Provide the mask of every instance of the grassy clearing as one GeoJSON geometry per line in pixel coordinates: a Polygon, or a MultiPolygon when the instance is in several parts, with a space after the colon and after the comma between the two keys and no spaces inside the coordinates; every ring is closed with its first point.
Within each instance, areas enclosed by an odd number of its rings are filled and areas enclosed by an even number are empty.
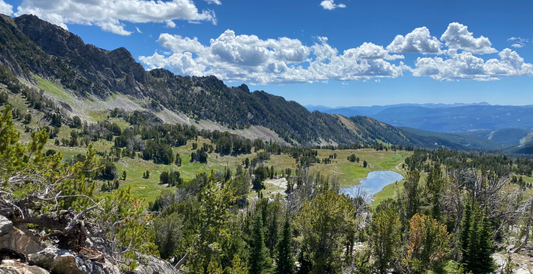
{"type": "Polygon", "coordinates": [[[134,159],[126,159],[120,160],[117,164],[117,168],[119,176],[123,173],[121,172],[126,170],[127,176],[125,181],[120,181],[121,187],[131,187],[132,191],[136,197],[143,198],[148,202],[154,201],[158,197],[162,190],[169,188],[159,184],[159,176],[163,171],[176,170],[178,167],[171,165],[157,165],[152,162],[143,160],[139,158],[134,159]],[[143,179],[142,177],[144,172],[149,171],[150,175],[148,179],[143,179]]]}
{"type": "MultiPolygon", "coordinates": [[[[100,111],[91,110],[87,110],[86,112],[87,114],[93,121],[98,122],[102,122],[108,119],[109,115],[108,113],[100,111]]],[[[122,122],[126,125],[126,123],[128,128],[129,126],[130,125],[125,122],[122,122]]],[[[123,127],[123,129],[125,128],[127,127],[123,127]]]]}
{"type": "Polygon", "coordinates": [[[373,201],[370,205],[371,208],[375,209],[381,202],[390,198],[396,198],[397,189],[400,188],[403,184],[404,180],[394,184],[390,184],[384,187],[382,191],[374,195],[373,200],[373,201]]]}
{"type": "MultiPolygon", "coordinates": [[[[155,164],[151,161],[146,161],[139,158],[124,158],[115,163],[118,175],[121,176],[124,170],[128,174],[125,181],[120,181],[121,187],[130,187],[137,198],[144,198],[148,201],[153,201],[165,187],[159,184],[159,176],[163,171],[178,170],[185,180],[193,179],[198,174],[204,172],[208,173],[212,170],[223,172],[226,167],[235,170],[237,166],[242,164],[246,158],[252,158],[256,156],[255,152],[247,155],[231,156],[222,156],[215,153],[209,154],[208,163],[204,164],[189,161],[194,141],[189,141],[187,145],[172,149],[179,154],[182,160],[182,166],[155,164]],[[150,179],[143,179],[142,176],[145,171],[150,171],[150,179]]],[[[319,172],[326,176],[335,176],[340,180],[343,187],[358,184],[360,180],[366,178],[369,172],[377,170],[392,170],[401,165],[409,153],[404,151],[396,153],[392,152],[377,151],[370,149],[364,149],[353,151],[334,151],[338,155],[336,160],[331,164],[315,164],[309,169],[312,174],[319,172]],[[369,161],[369,168],[362,168],[362,162],[358,164],[349,162],[346,157],[355,151],[360,158],[369,161]]],[[[296,167],[295,160],[287,155],[272,155],[270,160],[263,164],[267,166],[273,166],[279,175],[283,169],[290,168],[294,171],[296,167]]],[[[76,155],[86,153],[86,148],[55,146],[52,141],[46,146],[62,153],[65,159],[72,158],[76,155]]],[[[98,151],[106,151],[112,146],[112,142],[104,141],[93,142],[93,147],[98,151]]],[[[276,186],[267,184],[266,194],[282,192],[284,189],[276,186]]],[[[319,150],[319,155],[323,158],[333,151],[328,150],[319,150]]],[[[198,148],[204,143],[208,143],[211,141],[198,137],[198,148]]],[[[393,195],[381,193],[384,199],[393,195]]]]}
{"type": "Polygon", "coordinates": [[[523,180],[527,183],[533,183],[533,177],[530,177],[522,176],[523,180]]]}
{"type": "Polygon", "coordinates": [[[36,75],[32,75],[38,82],[37,87],[46,91],[52,94],[58,99],[66,103],[71,103],[72,101],[72,96],[74,96],[61,87],[53,83],[52,81],[44,79],[36,75]]]}
{"type": "Polygon", "coordinates": [[[351,186],[359,184],[361,179],[365,179],[371,171],[390,170],[400,172],[402,163],[404,163],[405,159],[410,156],[413,152],[400,151],[396,152],[390,151],[377,151],[373,149],[362,149],[358,150],[319,150],[319,158],[326,158],[330,155],[337,154],[337,158],[333,160],[333,164],[329,165],[316,165],[311,168],[311,172],[319,172],[322,174],[337,177],[342,187],[351,186]],[[350,154],[354,154],[360,158],[360,163],[347,161],[347,158],[350,154]],[[364,168],[362,162],[366,160],[368,163],[368,167],[364,168]]]}

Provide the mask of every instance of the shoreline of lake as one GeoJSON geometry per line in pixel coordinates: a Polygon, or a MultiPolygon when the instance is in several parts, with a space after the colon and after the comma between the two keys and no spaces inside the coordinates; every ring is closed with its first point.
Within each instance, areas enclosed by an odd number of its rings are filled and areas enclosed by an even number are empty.
{"type": "Polygon", "coordinates": [[[366,196],[371,197],[383,190],[385,186],[401,181],[404,177],[400,174],[396,172],[388,170],[389,171],[373,171],[369,173],[365,179],[361,180],[361,183],[358,185],[348,187],[344,187],[340,189],[340,194],[346,194],[351,197],[358,196],[359,188],[362,188],[363,191],[365,191],[366,196]]]}

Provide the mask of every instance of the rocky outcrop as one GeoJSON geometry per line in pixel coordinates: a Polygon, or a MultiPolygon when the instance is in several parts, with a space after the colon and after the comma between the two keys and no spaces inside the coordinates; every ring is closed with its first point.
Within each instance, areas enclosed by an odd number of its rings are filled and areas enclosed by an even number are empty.
{"type": "Polygon", "coordinates": [[[26,256],[31,253],[35,253],[41,251],[44,247],[38,242],[18,228],[14,227],[12,222],[5,217],[0,214],[0,250],[3,250],[5,252],[9,252],[9,251],[26,256]]]}
{"type": "MultiPolygon", "coordinates": [[[[46,247],[27,229],[19,229],[8,219],[0,214],[0,259],[4,259],[0,265],[0,274],[46,274],[50,273],[63,274],[81,274],[85,273],[104,274],[117,274],[122,273],[118,267],[113,264],[110,256],[90,247],[83,246],[76,252],[69,250],[59,248],[53,245],[46,247]]],[[[167,274],[178,273],[170,263],[153,256],[149,256],[142,254],[137,254],[139,258],[139,266],[132,272],[138,274],[167,274]]]]}
{"type": "Polygon", "coordinates": [[[1,215],[0,216],[0,236],[2,236],[9,233],[13,228],[13,224],[10,220],[5,217],[1,215]]]}
{"type": "Polygon", "coordinates": [[[533,273],[533,261],[531,258],[531,253],[526,250],[525,254],[513,253],[504,253],[506,252],[494,253],[492,256],[498,268],[494,273],[498,274],[503,273],[503,270],[506,266],[508,262],[508,256],[511,256],[512,269],[514,274],[529,274],[533,273]]]}
{"type": "Polygon", "coordinates": [[[15,23],[23,33],[42,49],[47,54],[64,57],[73,54],[73,51],[81,50],[85,45],[82,39],[76,35],[64,29],[43,21],[36,16],[32,15],[28,15],[15,18],[15,23]]]}
{"type": "MultiPolygon", "coordinates": [[[[121,273],[120,269],[109,262],[105,256],[97,256],[90,258],[91,254],[83,255],[81,251],[79,254],[52,246],[50,246],[45,249],[37,253],[28,255],[28,262],[49,270],[53,273],[62,274],[79,274],[84,273],[107,274],[116,274],[121,273]]],[[[170,263],[153,256],[148,256],[138,253],[140,265],[132,272],[136,274],[171,274],[178,273],[170,263]]]]}
{"type": "Polygon", "coordinates": [[[121,273],[119,268],[111,263],[104,254],[87,248],[82,249],[78,254],[72,251],[61,249],[55,246],[44,247],[34,236],[14,226],[12,222],[4,216],[0,215],[0,256],[3,258],[10,258],[10,260],[4,260],[0,266],[0,274],[5,273],[44,274],[49,272],[60,274],[80,274],[85,273],[108,274],[117,274],[121,273]]]}
{"type": "Polygon", "coordinates": [[[103,50],[89,44],[85,44],[82,39],[78,36],[50,23],[41,20],[37,17],[33,15],[24,15],[19,17],[15,18],[15,22],[22,33],[35,43],[36,46],[43,50],[46,54],[58,57],[69,66],[70,73],[76,73],[75,78],[79,79],[78,83],[87,86],[83,88],[90,88],[93,84],[90,82],[102,83],[107,94],[96,94],[99,95],[107,95],[111,92],[119,92],[134,95],[139,95],[143,86],[148,80],[146,71],[141,64],[137,63],[129,51],[124,48],[120,48],[112,51],[103,50]],[[83,77],[89,81],[84,83],[83,77]]]}
{"type": "Polygon", "coordinates": [[[171,264],[165,261],[160,259],[153,256],[141,256],[141,260],[143,263],[134,270],[133,273],[138,274],[171,274],[178,273],[171,264]]]}
{"type": "Polygon", "coordinates": [[[0,265],[0,274],[48,274],[51,273],[44,269],[37,266],[32,266],[13,260],[3,260],[0,265]]]}
{"type": "Polygon", "coordinates": [[[49,270],[54,273],[61,274],[81,274],[85,273],[106,274],[119,274],[120,270],[103,257],[102,262],[87,260],[83,259],[75,253],[68,250],[60,249],[54,246],[50,246],[45,249],[37,253],[31,254],[28,255],[28,263],[42,267],[49,270]]]}

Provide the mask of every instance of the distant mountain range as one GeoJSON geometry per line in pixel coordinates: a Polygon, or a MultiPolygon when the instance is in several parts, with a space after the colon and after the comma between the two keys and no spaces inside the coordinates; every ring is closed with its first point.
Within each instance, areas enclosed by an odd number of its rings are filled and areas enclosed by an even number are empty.
{"type": "Polygon", "coordinates": [[[369,116],[380,121],[397,126],[414,128],[439,132],[456,133],[465,133],[473,131],[486,130],[496,130],[508,128],[524,129],[529,131],[533,126],[533,106],[509,106],[474,105],[469,106],[442,108],[430,108],[410,106],[388,108],[376,114],[369,116]]]}
{"type": "Polygon", "coordinates": [[[442,104],[436,104],[432,103],[424,104],[398,104],[388,105],[362,106],[340,107],[330,107],[318,105],[306,105],[305,107],[311,112],[316,110],[327,113],[334,114],[338,114],[343,115],[348,117],[355,116],[371,116],[377,114],[382,111],[390,108],[405,107],[410,107],[437,108],[447,108],[467,106],[475,105],[482,106],[487,106],[491,105],[485,102],[479,102],[481,103],[464,104],[466,103],[442,104]]]}
{"type": "Polygon", "coordinates": [[[382,106],[360,107],[344,107],[332,108],[321,106],[305,106],[309,110],[319,110],[323,112],[343,115],[348,117],[360,115],[370,117],[393,126],[411,128],[435,132],[459,134],[482,137],[497,143],[523,144],[529,141],[533,130],[533,106],[509,106],[493,105],[483,102],[474,104],[403,104],[382,106]]]}

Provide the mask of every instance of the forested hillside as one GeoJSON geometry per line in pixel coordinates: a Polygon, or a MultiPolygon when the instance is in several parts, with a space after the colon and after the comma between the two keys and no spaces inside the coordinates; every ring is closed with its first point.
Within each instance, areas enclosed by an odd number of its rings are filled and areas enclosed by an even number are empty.
{"type": "MultiPolygon", "coordinates": [[[[166,125],[143,126],[138,117],[117,111],[111,115],[126,119],[135,125],[124,130],[117,124],[107,122],[91,125],[73,124],[70,130],[65,127],[32,128],[32,119],[17,113],[14,121],[12,107],[5,103],[0,121],[0,180],[2,191],[0,198],[1,229],[10,233],[3,238],[15,234],[31,244],[27,246],[7,245],[2,256],[19,260],[17,268],[29,268],[25,262],[58,273],[76,273],[82,269],[94,273],[152,273],[159,271],[167,273],[387,273],[391,271],[406,273],[491,273],[500,267],[511,273],[519,266],[523,269],[528,253],[533,203],[531,194],[533,161],[499,155],[459,152],[445,149],[416,151],[396,168],[407,175],[405,180],[395,184],[396,194],[371,208],[363,191],[354,196],[340,194],[340,183],[336,178],[310,173],[309,167],[317,165],[332,166],[342,152],[337,150],[327,158],[320,159],[318,150],[288,147],[240,138],[219,132],[198,131],[190,127],[166,125]],[[122,186],[126,179],[136,174],[117,172],[115,165],[137,157],[165,166],[166,171],[158,173],[146,169],[143,180],[156,176],[166,189],[149,204],[134,197],[131,187],[122,186]],[[176,145],[191,153],[190,161],[203,165],[225,155],[252,155],[252,150],[257,152],[251,161],[237,162],[237,166],[224,166],[223,171],[197,172],[193,179],[183,180],[183,156],[173,153],[176,145]],[[296,160],[296,168],[281,169],[268,166],[270,158],[286,153],[296,160]],[[286,182],[282,190],[266,197],[265,181],[273,178],[286,182]],[[86,153],[65,160],[61,152],[80,145],[87,147],[86,153]],[[15,128],[24,125],[32,133],[29,142],[20,138],[28,138],[15,128]],[[183,143],[196,142],[202,138],[212,140],[212,145],[206,142],[190,148],[183,143]],[[59,138],[56,128],[65,137],[64,130],[69,130],[71,139],[59,138]],[[100,150],[103,144],[113,144],[109,152],[100,150]],[[70,259],[77,264],[65,264],[70,259]]],[[[341,148],[354,152],[347,160],[358,167],[363,146],[357,144],[341,148]]],[[[399,149],[374,143],[375,151],[399,149]]],[[[13,94],[7,101],[16,103],[13,94]]],[[[369,168],[365,159],[362,169],[369,168]]]]}

